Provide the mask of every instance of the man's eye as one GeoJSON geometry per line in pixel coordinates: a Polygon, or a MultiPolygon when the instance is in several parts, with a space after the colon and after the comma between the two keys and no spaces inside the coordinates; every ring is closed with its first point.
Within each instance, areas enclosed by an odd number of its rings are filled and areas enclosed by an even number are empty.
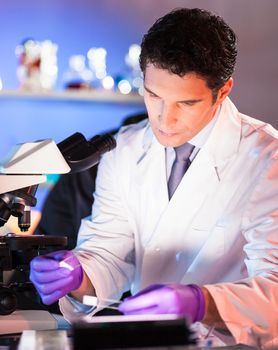
{"type": "Polygon", "coordinates": [[[181,105],[184,106],[188,107],[189,106],[194,106],[195,104],[195,102],[191,102],[190,101],[186,102],[182,102],[181,105]]]}

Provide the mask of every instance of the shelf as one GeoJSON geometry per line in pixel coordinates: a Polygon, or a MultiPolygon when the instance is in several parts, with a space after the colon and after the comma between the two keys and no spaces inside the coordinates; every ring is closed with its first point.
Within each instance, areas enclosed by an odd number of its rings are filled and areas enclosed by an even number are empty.
{"type": "Polygon", "coordinates": [[[5,98],[28,99],[34,100],[55,101],[64,101],[68,102],[72,101],[79,102],[100,102],[111,103],[134,104],[143,104],[143,97],[136,94],[132,94],[126,95],[116,92],[101,90],[84,91],[80,90],[56,91],[34,91],[12,90],[0,90],[0,99],[5,98]]]}

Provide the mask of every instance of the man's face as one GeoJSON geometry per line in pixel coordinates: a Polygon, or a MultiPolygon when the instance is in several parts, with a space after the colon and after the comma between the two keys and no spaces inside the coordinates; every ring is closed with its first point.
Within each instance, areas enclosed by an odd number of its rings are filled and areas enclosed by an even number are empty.
{"type": "Polygon", "coordinates": [[[192,72],[182,77],[163,69],[157,68],[153,64],[148,64],[145,72],[144,87],[145,85],[144,98],[151,127],[158,141],[165,146],[176,147],[181,145],[193,138],[197,133],[205,127],[214,116],[217,108],[230,91],[232,86],[232,79],[226,90],[221,88],[215,101],[213,100],[212,91],[207,86],[205,81],[192,72]]]}

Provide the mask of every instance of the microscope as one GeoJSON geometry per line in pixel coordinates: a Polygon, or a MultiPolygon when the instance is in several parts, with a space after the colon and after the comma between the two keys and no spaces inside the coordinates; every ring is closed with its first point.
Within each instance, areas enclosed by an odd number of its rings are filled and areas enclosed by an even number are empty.
{"type": "MultiPolygon", "coordinates": [[[[58,144],[49,139],[15,145],[6,157],[0,163],[0,227],[4,226],[11,216],[17,217],[18,226],[23,233],[29,230],[31,222],[31,207],[35,207],[37,203],[36,194],[39,185],[47,180],[46,174],[63,174],[84,171],[98,163],[102,155],[116,147],[116,142],[112,135],[108,134],[98,135],[87,141],[81,133],[75,133],[58,144]]],[[[29,279],[29,263],[35,256],[44,254],[51,251],[62,249],[67,245],[67,238],[59,236],[27,235],[18,235],[11,233],[1,236],[0,232],[0,315],[7,315],[13,312],[18,306],[18,302],[21,296],[34,298],[34,289],[29,279]],[[4,272],[12,271],[16,276],[13,282],[5,283],[4,272]]]]}

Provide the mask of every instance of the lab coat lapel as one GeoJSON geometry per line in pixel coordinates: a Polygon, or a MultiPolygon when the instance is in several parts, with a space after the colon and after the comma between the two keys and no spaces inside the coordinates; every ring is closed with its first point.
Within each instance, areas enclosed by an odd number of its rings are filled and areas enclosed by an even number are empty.
{"type": "Polygon", "coordinates": [[[142,234],[141,237],[145,245],[152,233],[159,222],[162,215],[165,211],[168,205],[168,196],[166,172],[165,161],[165,148],[157,142],[149,127],[146,133],[143,147],[144,151],[137,160],[135,185],[136,183],[136,197],[141,199],[135,202],[138,206],[136,209],[141,219],[139,223],[142,234]]]}

